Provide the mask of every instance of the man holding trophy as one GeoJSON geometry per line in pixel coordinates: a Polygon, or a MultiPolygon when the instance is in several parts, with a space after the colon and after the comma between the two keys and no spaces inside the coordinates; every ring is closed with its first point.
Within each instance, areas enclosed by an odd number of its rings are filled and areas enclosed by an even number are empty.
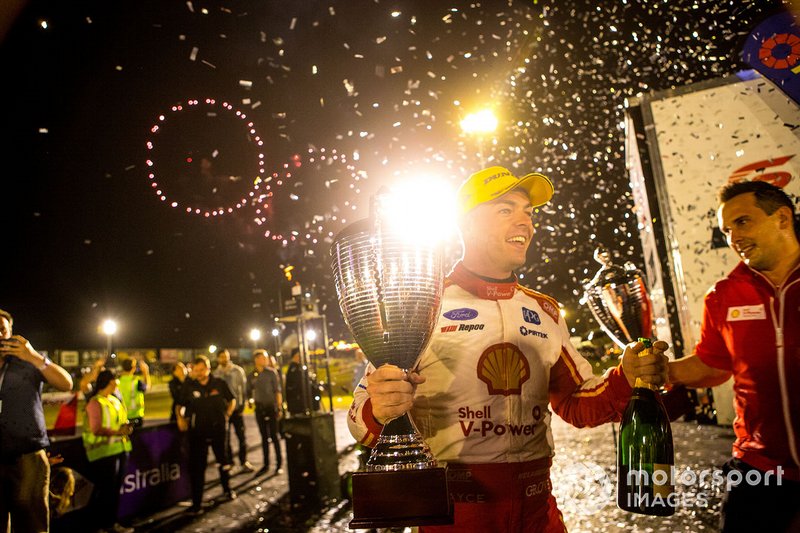
{"type": "Polygon", "coordinates": [[[438,462],[447,463],[448,488],[455,505],[454,525],[423,528],[427,531],[515,531],[562,532],[566,529],[551,490],[549,474],[554,447],[550,426],[550,404],[556,413],[578,428],[620,420],[637,377],[658,385],[666,382],[666,342],[655,342],[652,355],[637,357],[643,346],[639,343],[627,345],[620,365],[601,377],[595,377],[588,362],[570,345],[568,328],[555,299],[517,284],[514,270],[524,265],[534,230],[531,218],[535,207],[548,203],[554,192],[550,179],[536,173],[519,178],[503,167],[490,167],[471,175],[458,190],[458,222],[464,247],[463,256],[445,280],[441,309],[430,339],[415,368],[408,372],[392,364],[370,365],[355,394],[349,417],[350,430],[358,441],[372,447],[386,423],[409,412],[438,462]]]}

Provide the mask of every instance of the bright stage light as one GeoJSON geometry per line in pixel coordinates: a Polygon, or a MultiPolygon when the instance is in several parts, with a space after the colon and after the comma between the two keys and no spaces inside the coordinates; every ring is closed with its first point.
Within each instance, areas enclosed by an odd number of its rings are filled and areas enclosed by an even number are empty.
{"type": "Polygon", "coordinates": [[[249,335],[251,340],[255,342],[261,339],[261,331],[256,328],[251,329],[251,330],[249,335]]]}
{"type": "Polygon", "coordinates": [[[467,115],[460,123],[463,132],[470,134],[477,134],[490,133],[496,130],[498,124],[498,120],[491,109],[486,109],[467,115]]]}
{"type": "Polygon", "coordinates": [[[434,176],[421,176],[394,183],[390,188],[390,193],[380,198],[381,209],[390,225],[407,238],[428,242],[442,242],[456,234],[456,222],[455,194],[450,184],[434,176]]]}

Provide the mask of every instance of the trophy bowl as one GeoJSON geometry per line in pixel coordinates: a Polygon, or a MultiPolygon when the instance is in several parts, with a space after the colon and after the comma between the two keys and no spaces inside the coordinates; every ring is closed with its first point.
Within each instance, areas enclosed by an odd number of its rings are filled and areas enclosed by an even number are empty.
{"type": "MultiPolygon", "coordinates": [[[[338,234],[331,248],[333,274],[339,303],[345,322],[369,361],[377,368],[385,364],[392,364],[406,371],[413,370],[431,337],[440,312],[444,281],[443,253],[440,245],[422,240],[410,240],[384,223],[376,209],[373,217],[353,223],[338,234]]],[[[366,472],[356,472],[353,477],[353,519],[350,528],[368,528],[452,523],[452,508],[447,490],[445,467],[439,466],[409,415],[405,414],[386,423],[367,463],[366,472]]]]}
{"type": "Polygon", "coordinates": [[[585,298],[595,318],[605,333],[619,346],[623,348],[627,344],[635,341],[640,337],[651,337],[653,322],[653,307],[647,293],[643,274],[631,262],[622,267],[612,264],[611,256],[607,249],[601,246],[595,250],[594,257],[602,266],[593,279],[584,283],[585,298]]]}
{"type": "Polygon", "coordinates": [[[340,307],[349,329],[371,363],[376,367],[389,363],[406,370],[412,369],[427,345],[435,326],[441,305],[444,274],[442,253],[440,248],[431,244],[410,242],[398,234],[373,232],[369,219],[363,219],[345,228],[336,238],[333,245],[333,273],[340,307]]]}

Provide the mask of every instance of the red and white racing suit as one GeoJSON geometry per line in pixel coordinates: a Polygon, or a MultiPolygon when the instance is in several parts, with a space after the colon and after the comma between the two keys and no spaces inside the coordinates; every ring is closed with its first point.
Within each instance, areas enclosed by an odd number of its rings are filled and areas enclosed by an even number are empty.
{"type": "MultiPolygon", "coordinates": [[[[581,428],[619,420],[632,392],[620,366],[611,370],[603,377],[594,377],[590,364],[570,345],[568,329],[554,299],[513,282],[488,282],[467,271],[459,262],[445,281],[442,311],[431,340],[418,365],[418,370],[427,380],[418,386],[411,415],[438,461],[448,463],[448,483],[455,507],[454,531],[566,531],[551,491],[549,471],[554,450],[548,405],[566,421],[581,428]]],[[[356,391],[349,415],[350,429],[356,439],[367,446],[373,446],[382,428],[374,419],[364,377],[356,391]]],[[[448,530],[437,526],[430,531],[448,530]]]]}
{"type": "Polygon", "coordinates": [[[733,372],[736,416],[734,423],[736,440],[733,446],[733,456],[762,471],[776,470],[780,466],[786,479],[800,481],[800,266],[796,267],[785,282],[777,288],[762,274],[741,263],[724,279],[719,281],[706,296],[700,340],[694,353],[708,366],[733,372]]]}

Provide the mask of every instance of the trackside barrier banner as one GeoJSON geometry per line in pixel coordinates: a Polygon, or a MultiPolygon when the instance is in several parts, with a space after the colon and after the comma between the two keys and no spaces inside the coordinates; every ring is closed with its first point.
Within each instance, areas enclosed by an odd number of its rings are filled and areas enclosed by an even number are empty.
{"type": "MultiPolygon", "coordinates": [[[[183,439],[175,424],[164,424],[147,426],[136,431],[132,436],[132,449],[122,484],[119,514],[120,518],[148,515],[190,498],[190,490],[188,470],[187,454],[182,452],[183,439]]],[[[62,455],[65,461],[58,466],[71,468],[84,477],[90,478],[89,466],[80,436],[81,428],[79,427],[76,435],[68,437],[51,437],[51,456],[62,455]]],[[[67,514],[91,512],[87,507],[73,510],[67,514]]]]}
{"type": "Polygon", "coordinates": [[[161,425],[133,433],[132,449],[127,466],[127,472],[122,481],[119,516],[123,518],[152,512],[172,505],[190,497],[187,454],[181,452],[182,436],[173,425],[161,425]]]}

